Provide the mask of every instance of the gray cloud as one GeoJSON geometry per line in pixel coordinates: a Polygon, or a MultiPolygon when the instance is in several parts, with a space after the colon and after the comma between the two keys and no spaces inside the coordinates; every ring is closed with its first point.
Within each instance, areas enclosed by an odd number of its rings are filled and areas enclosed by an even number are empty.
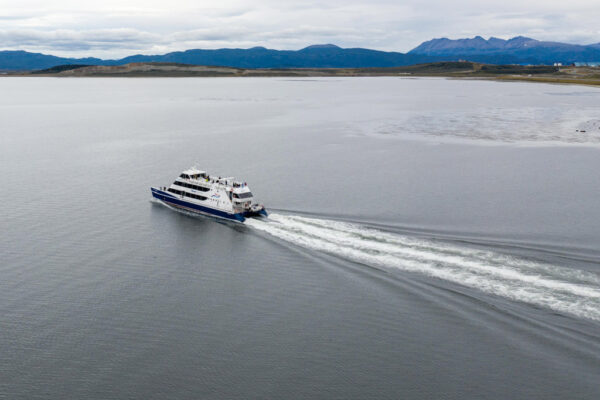
{"type": "Polygon", "coordinates": [[[600,9],[592,0],[571,0],[567,3],[548,0],[505,0],[500,4],[466,0],[447,2],[439,0],[404,1],[382,0],[365,1],[347,0],[331,0],[327,2],[255,0],[251,3],[239,0],[222,0],[218,3],[192,2],[181,0],[159,1],[155,0],[103,1],[91,5],[76,0],[57,0],[50,5],[44,0],[23,0],[17,3],[0,0],[0,45],[5,49],[20,49],[72,56],[118,57],[134,53],[152,54],[192,48],[244,47],[259,46],[274,48],[297,49],[313,43],[333,42],[343,47],[367,47],[386,50],[407,51],[421,42],[436,37],[468,37],[477,35],[507,38],[517,35],[525,35],[540,39],[584,43],[600,42],[600,30],[596,22],[600,16],[600,9]]]}

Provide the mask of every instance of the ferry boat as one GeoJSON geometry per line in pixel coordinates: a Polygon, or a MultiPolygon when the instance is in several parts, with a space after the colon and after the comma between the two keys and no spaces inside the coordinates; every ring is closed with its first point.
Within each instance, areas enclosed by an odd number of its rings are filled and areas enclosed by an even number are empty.
{"type": "Polygon", "coordinates": [[[151,187],[151,192],[153,197],[171,206],[191,212],[222,218],[242,223],[247,217],[268,216],[264,206],[254,202],[254,196],[245,182],[236,181],[233,177],[221,177],[211,176],[204,171],[192,168],[181,173],[169,187],[151,187]]]}

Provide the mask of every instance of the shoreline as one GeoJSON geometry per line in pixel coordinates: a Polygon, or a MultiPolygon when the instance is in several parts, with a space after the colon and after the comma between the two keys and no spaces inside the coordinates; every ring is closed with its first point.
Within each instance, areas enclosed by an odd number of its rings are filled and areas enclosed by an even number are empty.
{"type": "Polygon", "coordinates": [[[513,81],[541,83],[570,84],[592,86],[600,86],[600,67],[576,67],[501,65],[491,65],[462,61],[460,62],[444,62],[397,67],[373,68],[273,68],[251,69],[217,66],[207,66],[167,63],[134,63],[116,66],[103,66],[69,65],[59,66],[40,71],[8,72],[1,74],[0,77],[124,77],[128,78],[159,77],[277,77],[300,78],[335,77],[432,77],[466,79],[477,79],[501,81],[513,81]]]}

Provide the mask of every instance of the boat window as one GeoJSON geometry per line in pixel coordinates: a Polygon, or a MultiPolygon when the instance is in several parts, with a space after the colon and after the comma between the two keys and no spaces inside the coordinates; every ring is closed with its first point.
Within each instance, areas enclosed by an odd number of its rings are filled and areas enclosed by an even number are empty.
{"type": "Polygon", "coordinates": [[[176,181],[175,180],[174,185],[175,185],[193,189],[196,190],[206,192],[210,190],[209,188],[201,187],[203,186],[198,186],[184,182],[176,181]]]}
{"type": "Polygon", "coordinates": [[[243,199],[253,197],[253,196],[251,192],[247,192],[243,193],[234,193],[233,196],[235,198],[243,199]]]}
{"type": "Polygon", "coordinates": [[[185,196],[193,198],[199,200],[206,200],[207,198],[203,196],[193,194],[189,193],[185,193],[185,196]]]}
{"type": "Polygon", "coordinates": [[[186,174],[182,174],[181,173],[180,178],[186,179],[190,179],[190,176],[186,174]]]}
{"type": "Polygon", "coordinates": [[[205,200],[208,198],[203,196],[190,193],[184,191],[176,190],[178,189],[169,188],[168,191],[175,194],[180,195],[184,195],[182,196],[193,198],[199,200],[205,200]]]}

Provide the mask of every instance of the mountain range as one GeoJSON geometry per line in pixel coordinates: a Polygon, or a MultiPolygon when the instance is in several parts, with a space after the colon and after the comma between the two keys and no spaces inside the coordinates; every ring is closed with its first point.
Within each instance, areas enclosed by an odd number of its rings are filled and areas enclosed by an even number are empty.
{"type": "Polygon", "coordinates": [[[96,58],[67,58],[23,51],[0,51],[0,70],[37,70],[65,64],[96,65],[121,65],[137,62],[165,62],[198,65],[215,65],[242,68],[351,68],[403,66],[429,62],[466,60],[491,64],[533,64],[546,65],[558,62],[565,64],[580,62],[600,62],[600,43],[588,45],[577,45],[555,42],[540,41],[520,36],[507,40],[495,38],[486,39],[477,36],[470,39],[459,39],[455,40],[444,38],[427,41],[407,53],[380,51],[362,48],[341,48],[332,44],[317,45],[309,46],[300,50],[278,50],[256,47],[245,49],[223,49],[209,50],[197,49],[167,53],[162,55],[134,55],[119,59],[107,60],[96,58]]]}
{"type": "Polygon", "coordinates": [[[427,41],[412,50],[407,54],[420,55],[425,55],[433,57],[442,57],[467,59],[472,61],[496,64],[551,64],[557,62],[565,64],[580,62],[600,62],[600,43],[588,45],[577,45],[557,42],[541,41],[521,36],[506,40],[493,37],[487,40],[479,36],[473,38],[453,40],[444,38],[427,41]]]}

